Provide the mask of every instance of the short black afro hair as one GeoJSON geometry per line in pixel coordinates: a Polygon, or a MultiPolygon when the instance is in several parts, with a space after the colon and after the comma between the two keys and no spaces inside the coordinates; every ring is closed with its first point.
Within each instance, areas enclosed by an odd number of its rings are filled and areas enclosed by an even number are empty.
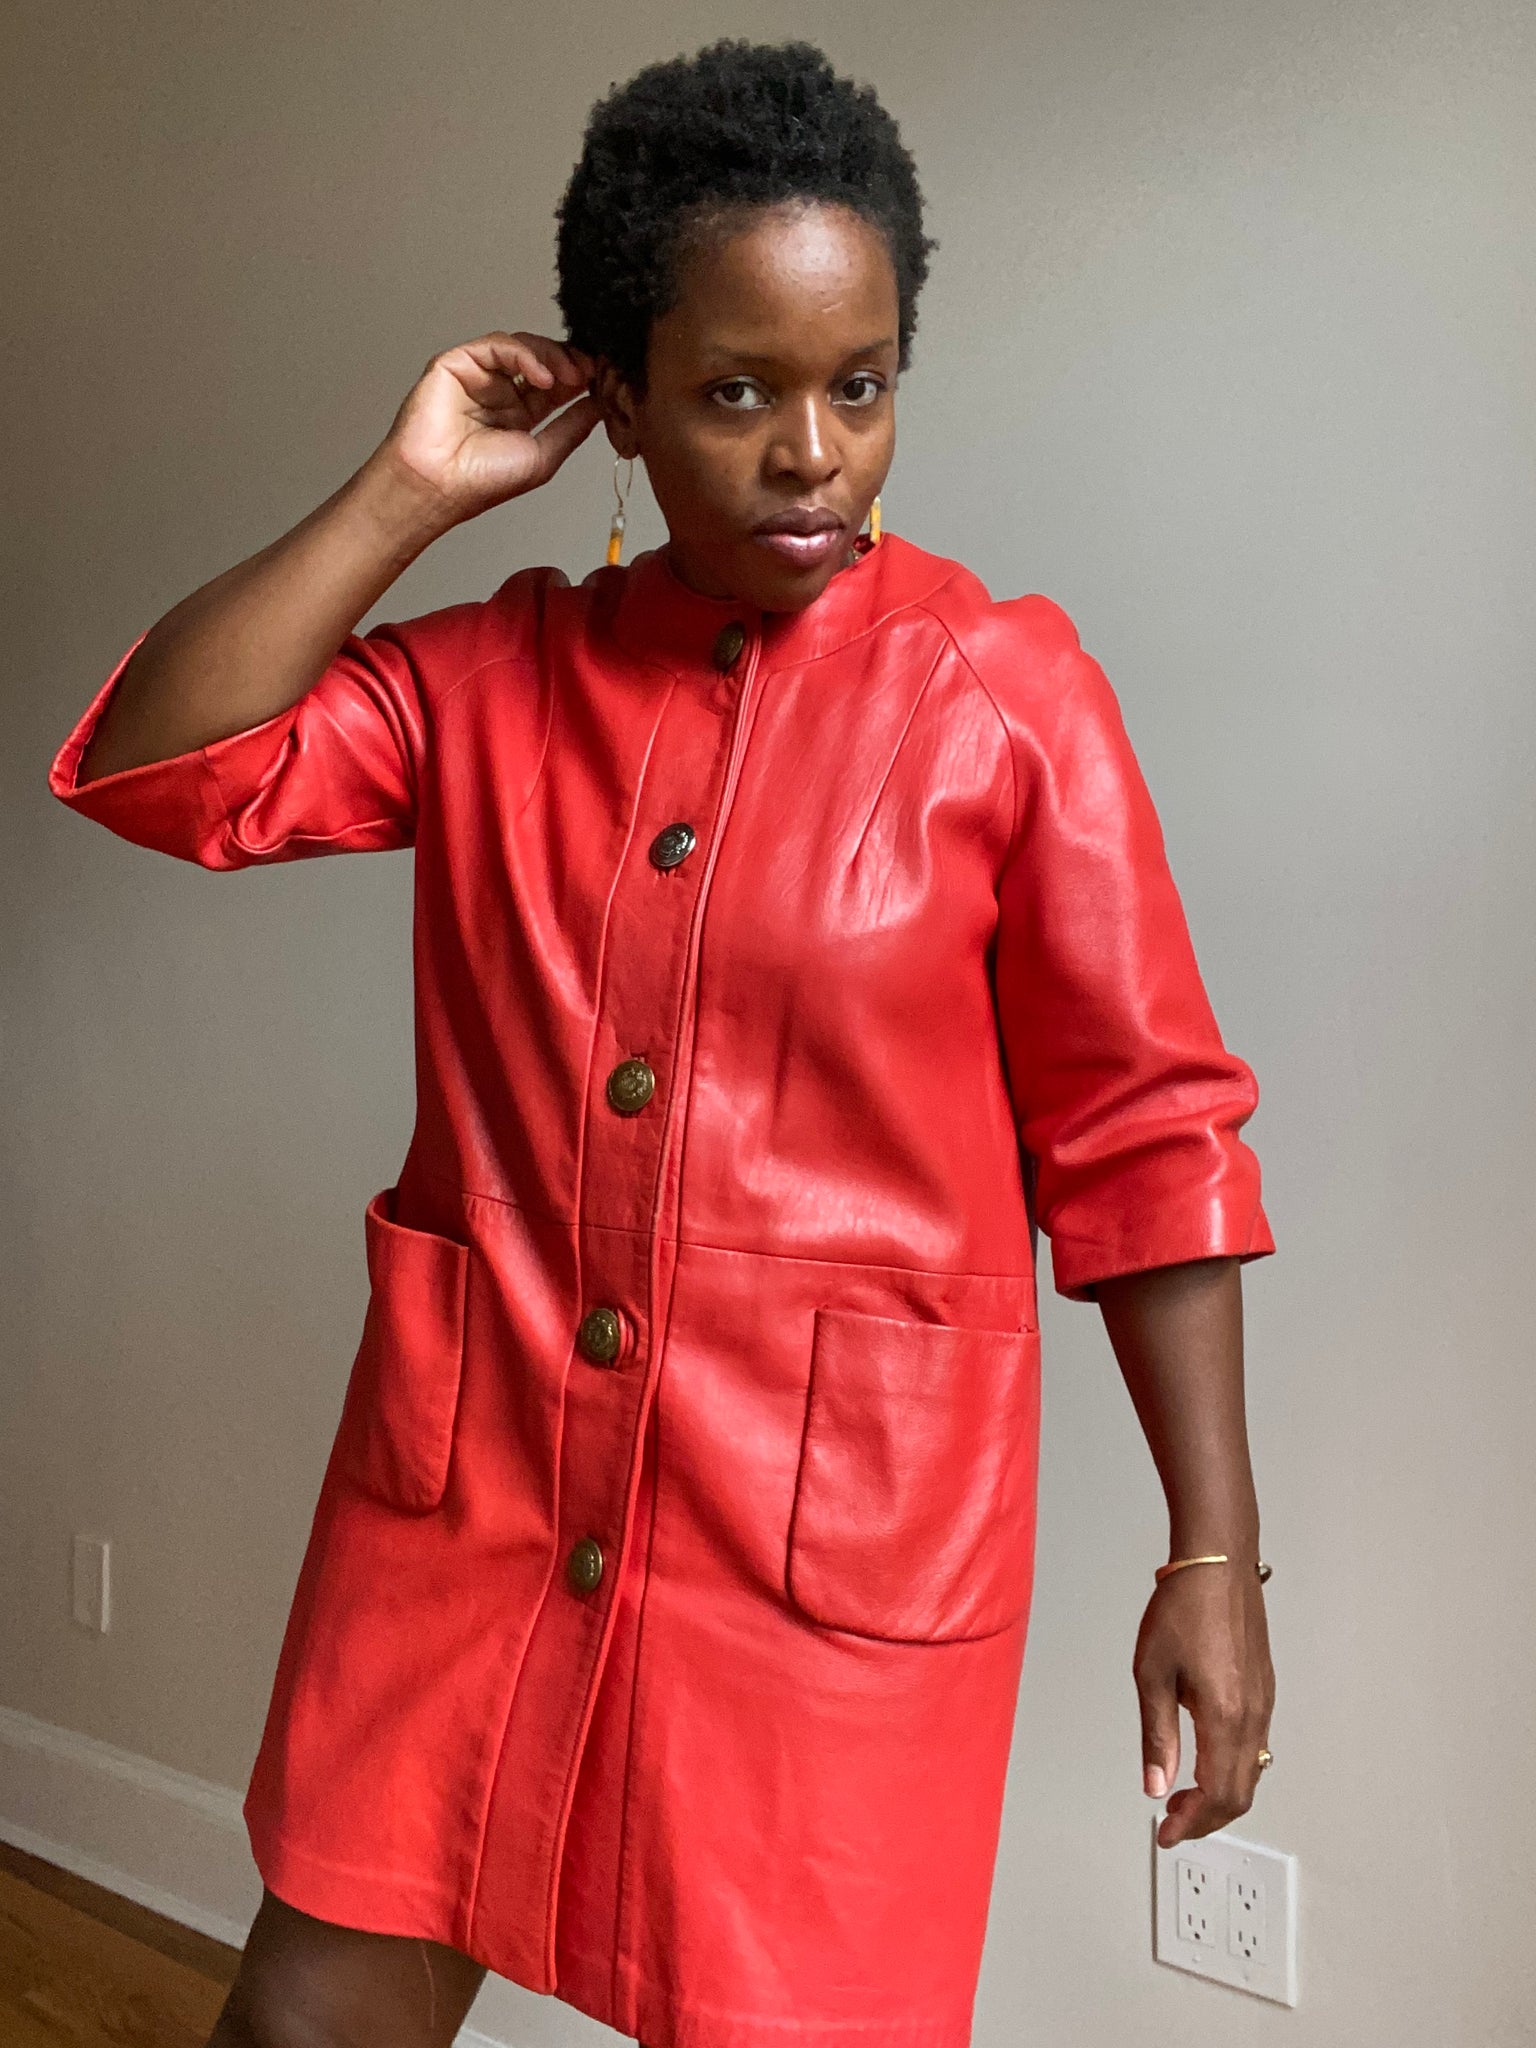
{"type": "Polygon", "coordinates": [[[678,263],[691,233],[729,211],[805,201],[839,204],[858,214],[882,233],[893,260],[899,299],[899,368],[908,367],[918,296],[933,243],[922,231],[922,198],[913,161],[872,89],[836,75],[823,52],[803,41],[763,46],[725,38],[693,55],[648,66],[597,104],[589,119],[581,154],[558,210],[558,301],[571,343],[591,355],[607,357],[634,388],[643,390],[650,325],[676,301],[678,263]]]}

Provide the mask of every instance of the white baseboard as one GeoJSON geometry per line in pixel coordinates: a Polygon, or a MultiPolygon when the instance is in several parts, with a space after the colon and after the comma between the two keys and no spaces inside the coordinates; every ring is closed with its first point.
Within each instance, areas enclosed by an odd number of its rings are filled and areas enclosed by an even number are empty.
{"type": "Polygon", "coordinates": [[[69,1730],[0,1706],[0,1838],[227,1944],[241,1947],[261,1897],[261,1884],[249,1852],[238,1793],[69,1730]]]}
{"type": "MultiPolygon", "coordinates": [[[[239,1793],[12,1709],[0,1706],[0,1839],[216,1940],[242,1948],[261,1896],[261,1881],[250,1855],[239,1793]]],[[[504,2040],[465,2027],[458,2048],[508,2048],[504,2040]]]]}

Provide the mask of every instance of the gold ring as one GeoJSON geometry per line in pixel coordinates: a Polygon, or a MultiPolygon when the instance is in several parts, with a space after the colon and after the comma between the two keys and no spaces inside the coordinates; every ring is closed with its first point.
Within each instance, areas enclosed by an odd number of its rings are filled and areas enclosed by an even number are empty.
{"type": "Polygon", "coordinates": [[[1261,1771],[1269,1769],[1273,1762],[1273,1754],[1267,1747],[1261,1749],[1258,1753],[1257,1761],[1261,1771]]]}
{"type": "Polygon", "coordinates": [[[526,393],[527,387],[527,380],[524,373],[519,371],[513,373],[511,381],[520,394],[526,393]]]}

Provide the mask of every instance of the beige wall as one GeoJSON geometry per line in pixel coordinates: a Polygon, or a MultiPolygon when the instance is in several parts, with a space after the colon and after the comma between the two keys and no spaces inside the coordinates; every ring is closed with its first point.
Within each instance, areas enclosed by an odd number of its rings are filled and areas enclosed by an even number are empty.
{"type": "MultiPolygon", "coordinates": [[[[897,531],[972,564],[1000,595],[1041,588],[1065,604],[1116,684],[1155,793],[1218,1015],[1264,1091],[1252,1126],[1281,1252],[1249,1275],[1250,1376],[1281,1684],[1273,1771],[1243,1831],[1300,1854],[1305,1895],[1303,2005],[1291,2014],[1160,1971],[1148,1959],[1147,1838],[1128,1656],[1163,1532],[1154,1480],[1094,1311],[1051,1305],[1041,1577],[978,2012],[977,2042],[1108,2048],[1289,2041],[1317,2048],[1497,2048],[1532,2040],[1533,1604],[1532,660],[1536,29],[1526,0],[1431,6],[1419,0],[1069,0],[628,5],[24,5],[1,110],[17,160],[6,294],[20,330],[7,360],[5,890],[4,1419],[0,1434],[0,1704],[242,1787],[364,1301],[361,1207],[395,1172],[410,1126],[408,856],[338,859],[219,877],[127,847],[52,803],[45,763],[116,654],[180,595],[293,523],[365,458],[430,353],[491,326],[548,323],[553,211],[590,99],[643,61],[723,33],[810,34],[881,88],[917,152],[939,237],[885,510],[897,531]],[[73,1529],[113,1539],[118,1616],[106,1640],[70,1627],[63,1591],[73,1529]]],[[[462,528],[412,569],[368,622],[487,592],[520,563],[595,564],[607,529],[608,473],[593,444],[547,494],[462,528]]],[[[613,2038],[525,1994],[520,2041],[613,2038]]]]}

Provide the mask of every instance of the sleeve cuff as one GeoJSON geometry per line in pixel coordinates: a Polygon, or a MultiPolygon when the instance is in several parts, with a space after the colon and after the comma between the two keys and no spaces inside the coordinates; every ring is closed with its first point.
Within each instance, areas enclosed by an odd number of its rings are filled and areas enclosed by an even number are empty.
{"type": "Polygon", "coordinates": [[[1244,1263],[1275,1252],[1275,1242],[1262,1205],[1257,1203],[1216,1203],[1196,1213],[1161,1205],[1142,1216],[1128,1215],[1115,1233],[1091,1240],[1059,1233],[1050,1238],[1054,1290],[1070,1300],[1092,1302],[1097,1282],[1125,1274],[1201,1259],[1234,1256],[1244,1263]]]}
{"type": "Polygon", "coordinates": [[[238,850],[229,845],[231,801],[249,794],[281,754],[280,734],[291,722],[291,710],[282,712],[262,724],[178,755],[118,770],[81,783],[78,779],[81,762],[130,659],[150,631],[147,627],[122,654],[54,755],[48,771],[49,791],[69,808],[100,823],[128,841],[215,867],[239,865],[238,850]]]}

